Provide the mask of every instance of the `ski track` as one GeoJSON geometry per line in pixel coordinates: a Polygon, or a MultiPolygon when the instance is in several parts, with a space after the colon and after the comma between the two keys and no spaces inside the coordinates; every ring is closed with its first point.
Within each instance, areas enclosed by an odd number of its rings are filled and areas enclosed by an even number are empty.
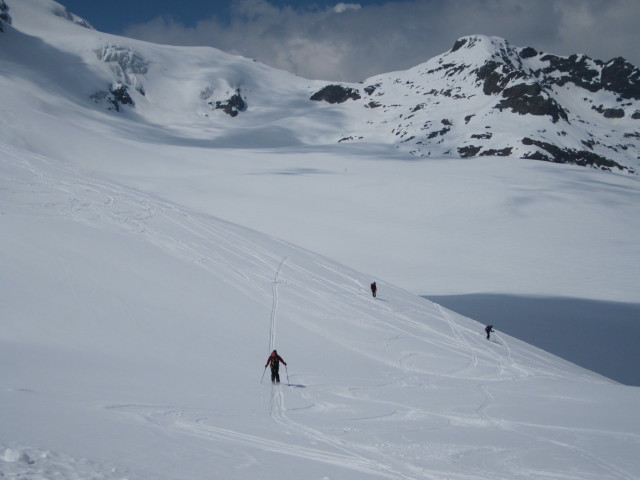
{"type": "MultiPolygon", "coordinates": [[[[236,268],[234,286],[245,291],[254,291],[256,286],[256,272],[264,272],[269,265],[275,263],[273,254],[237,235],[209,226],[210,219],[200,220],[200,215],[181,208],[159,199],[154,199],[114,183],[93,178],[91,182],[72,182],[57,180],[61,176],[65,178],[89,178],[86,174],[81,175],[79,171],[68,166],[54,166],[44,158],[35,156],[33,160],[43,163],[39,168],[16,157],[15,165],[26,168],[37,178],[23,187],[36,191],[40,190],[39,184],[62,194],[58,203],[41,202],[42,207],[57,209],[61,215],[89,225],[103,224],[106,218],[115,228],[137,235],[143,235],[152,243],[181,258],[189,259],[216,275],[215,265],[221,263],[246,264],[251,276],[236,268]],[[192,234],[192,242],[178,241],[155,224],[161,221],[192,234]],[[206,253],[208,244],[215,244],[217,249],[234,259],[233,263],[220,256],[214,257],[206,253]],[[42,174],[43,167],[48,167],[48,175],[42,174]]],[[[401,479],[413,478],[392,471],[385,465],[349,451],[340,442],[309,428],[294,423],[288,420],[284,414],[282,394],[276,385],[271,410],[274,421],[283,427],[295,430],[305,437],[318,441],[341,453],[332,452],[324,449],[314,449],[276,441],[205,424],[201,422],[175,421],[175,426],[193,435],[205,438],[236,442],[270,451],[296,456],[388,478],[401,479]]],[[[278,292],[279,276],[288,257],[280,258],[272,284],[272,306],[270,322],[270,347],[275,346],[279,297],[278,292]]],[[[185,412],[167,411],[159,412],[154,409],[143,413],[143,418],[165,427],[166,418],[183,416],[185,412]],[[157,422],[158,414],[164,418],[165,422],[157,422]]],[[[113,408],[138,409],[139,407],[112,407],[113,408]]],[[[343,287],[336,283],[337,288],[343,287]]]]}
{"type": "MultiPolygon", "coordinates": [[[[57,209],[60,215],[70,217],[75,221],[104,229],[105,219],[117,230],[144,236],[146,240],[178,257],[197,264],[225,282],[244,292],[255,296],[255,292],[261,290],[262,282],[268,271],[273,271],[273,265],[282,260],[271,252],[243,237],[241,233],[233,234],[235,227],[229,224],[227,229],[218,228],[212,218],[160,199],[152,197],[65,165],[54,165],[43,157],[31,154],[32,160],[20,158],[6,147],[1,148],[8,158],[14,159],[13,165],[29,172],[33,178],[26,185],[22,177],[13,181],[24,189],[31,189],[36,199],[43,186],[60,194],[56,202],[51,202],[52,194],[47,194],[47,200],[42,199],[40,206],[46,210],[57,209]],[[181,237],[189,240],[177,240],[170,232],[177,227],[181,232],[181,237]],[[220,275],[221,266],[236,276],[220,275]],[[84,181],[70,182],[67,178],[82,178],[84,181]],[[219,250],[223,254],[211,254],[219,250]],[[232,265],[241,265],[245,267],[237,268],[232,265]]],[[[39,204],[35,203],[30,208],[37,208],[39,204]]]]}
{"type": "MultiPolygon", "coordinates": [[[[422,469],[406,463],[401,464],[379,450],[373,453],[376,459],[366,457],[361,453],[356,453],[356,450],[365,450],[362,446],[355,445],[337,437],[325,434],[318,430],[298,423],[291,420],[285,415],[284,397],[282,389],[276,385],[273,389],[273,407],[271,413],[272,418],[286,430],[293,430],[310,440],[343,452],[343,456],[348,459],[349,468],[354,468],[367,472],[372,473],[389,478],[398,479],[435,478],[429,475],[422,469]],[[410,473],[400,471],[409,469],[410,473]]],[[[372,456],[372,449],[366,449],[368,456],[372,456]]]]}
{"type": "Polygon", "coordinates": [[[278,287],[281,271],[288,257],[284,257],[281,261],[276,271],[272,285],[272,294],[273,300],[271,313],[270,318],[270,337],[269,352],[271,352],[275,349],[276,331],[276,326],[277,312],[279,300],[278,287]]]}
{"type": "MultiPolygon", "coordinates": [[[[497,343],[484,340],[482,333],[463,325],[438,305],[433,312],[449,327],[447,334],[394,309],[392,301],[370,301],[361,281],[316,262],[310,269],[257,245],[234,231],[234,227],[217,228],[210,218],[160,199],[154,198],[105,180],[100,180],[63,165],[54,165],[43,157],[32,155],[29,162],[2,145],[4,157],[13,159],[13,166],[30,172],[31,182],[25,182],[24,177],[6,179],[6,185],[19,189],[28,189],[33,193],[34,203],[23,207],[45,212],[56,211],[77,221],[103,228],[105,218],[117,230],[145,236],[147,240],[179,257],[193,262],[220,278],[219,266],[243,265],[232,269],[234,276],[223,280],[248,293],[264,292],[260,301],[271,302],[269,343],[270,351],[275,347],[281,271],[286,263],[291,273],[291,285],[298,287],[302,279],[313,281],[319,270],[328,272],[321,288],[306,287],[318,310],[326,312],[331,291],[363,298],[352,306],[340,305],[340,314],[349,322],[363,328],[388,332],[383,346],[397,349],[396,358],[388,364],[400,367],[394,379],[401,382],[410,375],[429,373],[433,375],[479,380],[472,372],[482,366],[493,364],[495,375],[476,385],[484,397],[476,410],[476,419],[455,414],[441,415],[444,420],[463,422],[480,419],[500,430],[513,433],[569,451],[622,480],[634,480],[638,477],[596,454],[566,441],[551,438],[543,433],[562,429],[548,426],[527,425],[493,418],[489,413],[493,404],[492,385],[505,381],[539,375],[558,377],[549,361],[531,349],[526,352],[534,367],[524,368],[513,358],[506,338],[496,334],[497,343]],[[469,360],[466,366],[448,374],[410,370],[405,363],[408,358],[421,352],[402,350],[401,345],[406,337],[419,337],[426,350],[433,343],[456,354],[465,354],[469,360]],[[177,240],[170,232],[175,227],[189,234],[188,240],[177,240]],[[61,195],[53,202],[49,193],[40,196],[43,186],[61,195]],[[90,181],[71,182],[60,178],[94,178],[90,181]],[[386,311],[388,320],[382,320],[374,312],[386,311]],[[525,428],[543,430],[536,435],[526,432],[525,428]],[[264,289],[270,280],[271,284],[270,300],[264,289]]],[[[283,385],[272,387],[269,416],[284,431],[292,431],[307,441],[325,446],[313,448],[207,424],[204,419],[186,420],[197,414],[180,409],[176,411],[146,406],[112,406],[130,412],[142,412],[142,417],[155,424],[210,441],[233,443],[337,466],[385,478],[404,479],[442,478],[439,473],[421,468],[374,448],[353,443],[291,420],[286,413],[283,385]]],[[[404,412],[429,416],[438,416],[427,410],[386,400],[366,398],[367,402],[391,406],[393,414],[404,412]]],[[[331,335],[332,340],[381,362],[374,354],[331,335]]],[[[321,335],[329,335],[319,326],[301,317],[298,323],[321,335]]],[[[305,398],[315,406],[321,401],[319,397],[306,394],[305,398]]],[[[426,302],[416,306],[416,311],[423,312],[429,308],[426,302]]],[[[12,195],[7,186],[2,195],[12,195]]],[[[630,436],[630,441],[640,442],[636,436],[630,436]]],[[[448,478],[458,478],[457,474],[448,473],[448,478]]],[[[349,399],[362,401],[352,393],[349,399]]]]}
{"type": "MultiPolygon", "coordinates": [[[[498,420],[490,416],[488,412],[493,401],[493,396],[490,392],[489,386],[484,384],[480,386],[485,395],[485,400],[480,406],[477,411],[480,416],[485,419],[491,424],[501,430],[514,433],[527,438],[535,442],[546,443],[554,449],[558,448],[570,452],[583,459],[584,462],[592,464],[598,467],[603,471],[612,474],[614,478],[621,480],[637,480],[637,475],[620,468],[613,463],[605,459],[604,455],[598,455],[576,445],[568,442],[550,438],[544,433],[558,431],[563,431],[574,434],[585,429],[555,427],[546,425],[542,426],[504,420],[498,420]],[[536,427],[544,431],[535,435],[531,433],[523,431],[523,427],[536,427]]],[[[639,435],[628,434],[628,440],[638,444],[639,439],[639,435]]],[[[618,436],[617,434],[608,434],[612,436],[618,436]]],[[[610,433],[608,432],[597,432],[600,433],[610,433]]]]}
{"type": "MultiPolygon", "coordinates": [[[[555,478],[555,472],[541,470],[527,472],[518,455],[500,463],[503,473],[491,477],[472,471],[470,466],[458,466],[456,470],[446,472],[417,465],[403,460],[404,455],[396,456],[382,448],[353,443],[291,420],[286,414],[285,399],[286,386],[271,386],[270,418],[280,427],[278,431],[285,434],[291,441],[284,441],[213,425],[212,422],[216,416],[200,410],[190,410],[175,406],[117,405],[106,407],[132,415],[163,429],[225,445],[232,444],[334,466],[378,477],[401,480],[438,479],[475,479],[479,480],[525,478],[555,478]]],[[[528,439],[535,445],[547,445],[550,451],[564,450],[583,460],[584,464],[594,465],[608,474],[604,478],[623,480],[636,480],[637,476],[607,460],[604,456],[577,446],[567,441],[550,437],[557,432],[566,432],[568,438],[573,438],[581,429],[511,422],[493,418],[489,413],[494,399],[487,386],[480,386],[485,395],[484,401],[477,408],[478,417],[497,430],[518,435],[528,439]],[[537,430],[535,434],[522,429],[537,430]]],[[[573,480],[582,479],[579,469],[574,475],[564,474],[562,478],[573,480]]],[[[639,443],[638,435],[627,434],[628,441],[639,443]]],[[[445,416],[448,421],[464,420],[465,417],[445,416]]],[[[598,434],[616,436],[617,432],[597,431],[598,434]]],[[[504,451],[495,448],[494,454],[503,455],[504,451]]],[[[461,448],[459,452],[463,454],[465,450],[461,448]]]]}
{"type": "Polygon", "coordinates": [[[286,431],[294,431],[303,437],[286,442],[217,426],[211,425],[209,416],[204,412],[190,412],[186,409],[168,406],[130,405],[113,405],[104,408],[120,411],[161,428],[209,441],[225,444],[231,443],[269,452],[296,457],[320,463],[328,464],[378,477],[388,478],[396,480],[415,480],[434,477],[424,475],[424,470],[409,465],[405,467],[422,472],[417,477],[403,473],[376,459],[380,456],[380,452],[368,448],[371,458],[355,452],[356,447],[347,445],[341,441],[311,428],[300,425],[289,420],[284,413],[283,398],[280,386],[272,386],[272,397],[271,418],[286,431]],[[303,446],[299,444],[305,441],[321,444],[326,448],[303,446]]]}

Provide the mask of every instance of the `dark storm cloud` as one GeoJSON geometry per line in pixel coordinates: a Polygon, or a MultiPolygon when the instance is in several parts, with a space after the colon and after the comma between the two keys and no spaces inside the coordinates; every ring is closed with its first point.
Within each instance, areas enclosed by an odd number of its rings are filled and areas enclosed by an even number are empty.
{"type": "Polygon", "coordinates": [[[410,68],[450,49],[457,38],[472,34],[482,34],[503,37],[516,46],[531,46],[542,51],[563,55],[582,53],[605,60],[621,55],[636,65],[640,64],[640,54],[637,50],[640,24],[640,3],[636,0],[430,0],[420,0],[361,6],[356,3],[338,3],[332,8],[321,9],[277,7],[264,0],[233,0],[230,18],[213,17],[188,27],[169,18],[158,18],[148,23],[129,26],[124,33],[129,36],[155,42],[177,45],[209,45],[230,53],[242,55],[307,78],[347,81],[359,81],[376,74],[410,68]]]}

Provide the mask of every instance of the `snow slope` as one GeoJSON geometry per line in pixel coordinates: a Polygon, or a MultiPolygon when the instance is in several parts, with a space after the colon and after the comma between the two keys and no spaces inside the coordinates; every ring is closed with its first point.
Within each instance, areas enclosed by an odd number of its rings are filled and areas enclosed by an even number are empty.
{"type": "Polygon", "coordinates": [[[368,293],[368,277],[315,254],[57,162],[6,146],[2,148],[2,265],[11,280],[3,286],[2,379],[2,472],[5,478],[89,477],[110,478],[363,478],[635,478],[640,427],[635,413],[639,389],[621,386],[501,333],[487,343],[480,324],[385,283],[376,301],[368,293]],[[289,364],[282,373],[291,387],[260,381],[266,354],[275,346],[289,364]]]}
{"type": "MultiPolygon", "coordinates": [[[[84,27],[48,11],[63,8],[48,0],[9,2],[13,21],[1,38],[7,47],[0,52],[2,106],[1,141],[113,177],[129,185],[196,209],[295,243],[425,295],[472,293],[477,292],[579,297],[611,301],[639,302],[635,273],[640,269],[637,222],[627,220],[639,217],[637,175],[602,175],[596,171],[500,157],[418,160],[388,144],[388,138],[351,145],[335,142],[366,109],[352,103],[329,105],[307,100],[321,85],[209,48],[172,48],[110,36],[84,27]],[[90,97],[119,79],[139,86],[146,94],[130,89],[135,109],[122,104],[118,114],[90,97]],[[233,117],[212,108],[207,102],[220,101],[241,86],[252,111],[233,117]]],[[[405,90],[392,99],[397,104],[405,90]]]]}
{"type": "Polygon", "coordinates": [[[0,312],[0,476],[4,478],[205,479],[285,478],[498,479],[635,479],[639,470],[638,388],[620,385],[506,334],[501,324],[490,342],[484,338],[483,325],[415,294],[498,292],[637,302],[638,181],[636,176],[501,158],[419,161],[383,143],[334,144],[336,131],[354,119],[337,107],[318,104],[309,109],[305,99],[318,85],[215,50],[169,48],[103,35],[49,0],[7,0],[12,21],[0,35],[0,312]],[[262,120],[230,116],[207,106],[235,91],[234,75],[248,82],[262,120]],[[137,106],[108,110],[109,87],[116,78],[126,83],[137,106]],[[270,385],[263,363],[275,347],[289,364],[280,374],[287,385],[270,385]],[[380,297],[372,300],[368,287],[375,279],[380,297]],[[182,114],[166,115],[174,101],[182,114]],[[102,88],[106,97],[90,97],[102,88]]]}

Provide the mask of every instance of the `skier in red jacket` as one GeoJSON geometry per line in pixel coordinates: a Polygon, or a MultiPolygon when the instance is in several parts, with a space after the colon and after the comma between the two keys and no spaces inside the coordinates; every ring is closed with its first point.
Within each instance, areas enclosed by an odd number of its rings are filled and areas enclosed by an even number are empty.
{"type": "Polygon", "coordinates": [[[279,370],[279,363],[282,362],[286,367],[287,363],[278,355],[277,350],[273,350],[269,357],[265,366],[265,368],[270,365],[271,369],[271,379],[273,383],[280,383],[279,370]]]}

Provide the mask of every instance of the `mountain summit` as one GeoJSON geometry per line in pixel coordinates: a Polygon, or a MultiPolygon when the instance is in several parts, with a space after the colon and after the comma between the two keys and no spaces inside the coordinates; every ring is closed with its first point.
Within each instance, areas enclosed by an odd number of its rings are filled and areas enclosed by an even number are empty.
{"type": "Polygon", "coordinates": [[[377,112],[366,115],[368,126],[357,129],[347,140],[367,141],[383,134],[393,134],[396,145],[411,149],[416,156],[446,156],[466,158],[478,156],[501,156],[551,161],[633,172],[637,169],[640,137],[640,70],[620,57],[603,63],[583,55],[559,56],[539,52],[533,48],[517,48],[500,38],[475,35],[458,39],[450,51],[408,71],[382,75],[367,80],[362,88],[350,86],[344,89],[351,94],[337,101],[351,100],[377,112]]]}
{"type": "Polygon", "coordinates": [[[513,46],[501,38],[477,35],[458,38],[451,50],[409,70],[379,75],[357,84],[306,80],[253,61],[209,48],[167,47],[96,32],[91,25],[52,0],[0,3],[0,24],[4,24],[3,54],[21,69],[41,69],[36,76],[60,82],[55,94],[73,98],[85,108],[124,114],[130,120],[148,123],[154,129],[169,130],[178,143],[181,137],[196,138],[218,146],[246,147],[245,135],[251,135],[253,146],[322,145],[349,142],[385,145],[419,157],[470,158],[484,156],[497,156],[572,164],[633,173],[640,166],[640,70],[620,57],[603,63],[583,55],[559,56],[513,46]],[[47,61],[35,66],[29,58],[47,57],[47,61]],[[51,65],[68,76],[53,75],[51,65]],[[31,41],[32,37],[39,37],[44,43],[31,41]]]}

